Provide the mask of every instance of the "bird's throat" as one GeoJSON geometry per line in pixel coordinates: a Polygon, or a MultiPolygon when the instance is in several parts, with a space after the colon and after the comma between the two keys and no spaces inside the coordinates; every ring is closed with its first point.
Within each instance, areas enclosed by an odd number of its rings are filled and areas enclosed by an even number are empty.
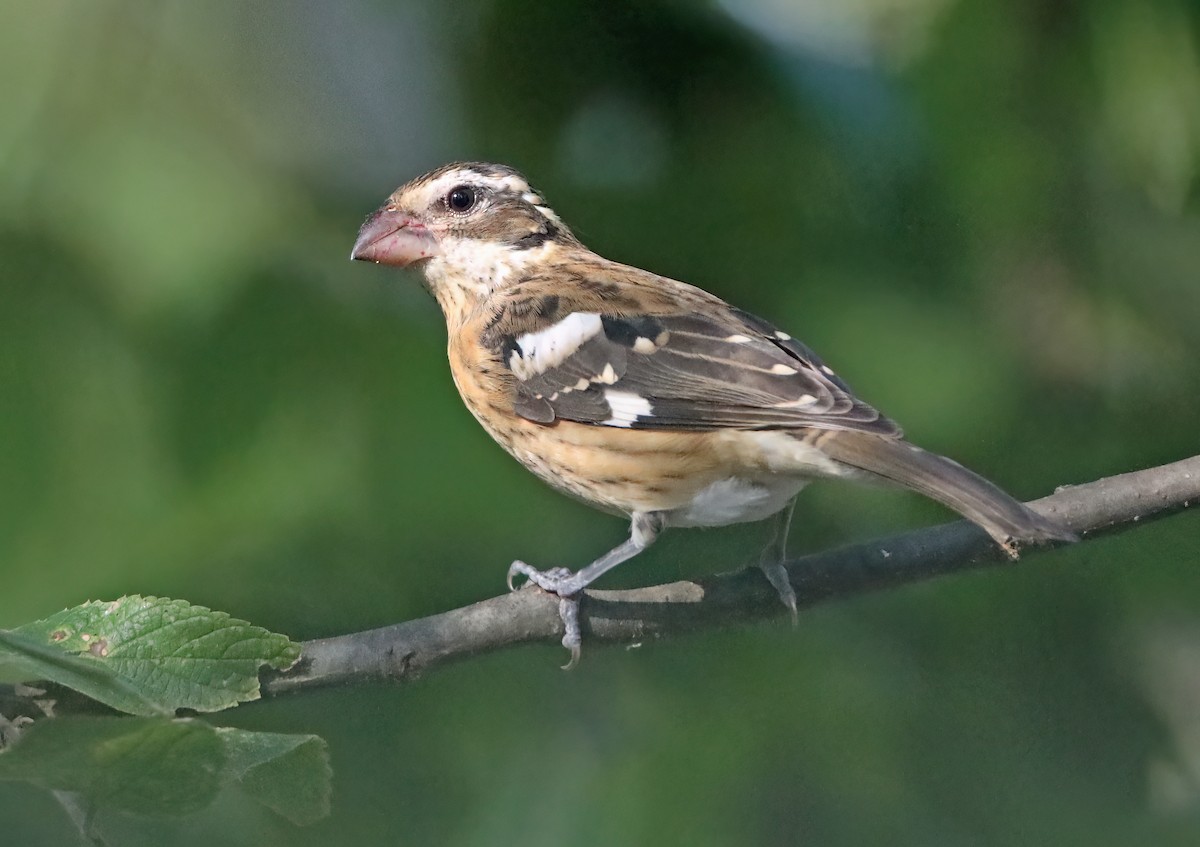
{"type": "Polygon", "coordinates": [[[443,241],[439,253],[425,262],[423,268],[426,285],[441,307],[450,326],[460,325],[479,304],[500,290],[517,284],[528,277],[532,270],[546,262],[557,245],[551,242],[529,249],[517,249],[509,245],[473,239],[448,239],[443,241]]]}

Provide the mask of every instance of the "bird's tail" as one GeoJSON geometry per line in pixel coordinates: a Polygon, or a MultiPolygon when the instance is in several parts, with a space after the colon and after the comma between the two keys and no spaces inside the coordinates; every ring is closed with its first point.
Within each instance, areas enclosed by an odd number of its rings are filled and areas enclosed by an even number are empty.
{"type": "Polygon", "coordinates": [[[1077,541],[1078,537],[1064,526],[1033,511],[1007,494],[997,486],[952,460],[923,450],[903,440],[852,431],[834,431],[820,441],[820,450],[835,460],[920,493],[941,503],[981,527],[1012,557],[1017,556],[1012,542],[1037,543],[1077,541]]]}

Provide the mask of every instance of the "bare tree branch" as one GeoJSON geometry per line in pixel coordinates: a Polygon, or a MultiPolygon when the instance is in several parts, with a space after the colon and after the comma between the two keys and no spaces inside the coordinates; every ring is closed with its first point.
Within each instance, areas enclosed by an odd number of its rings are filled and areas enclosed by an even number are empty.
{"type": "MultiPolygon", "coordinates": [[[[449,662],[527,642],[557,642],[563,635],[555,598],[532,587],[458,609],[374,630],[305,642],[301,663],[285,673],[263,673],[263,694],[274,695],[333,684],[382,680],[404,680],[449,662]]],[[[581,608],[586,651],[605,643],[627,644],[779,616],[786,613],[775,592],[756,569],[638,589],[617,591],[588,590],[581,608]]],[[[960,521],[800,558],[786,565],[802,607],[826,601],[981,567],[1008,564],[1008,560],[981,530],[960,521]]],[[[1065,488],[1030,504],[1038,511],[1057,518],[1088,540],[1182,510],[1200,500],[1200,460],[1199,456],[1166,465],[1065,488]]],[[[1026,557],[1049,548],[1028,548],[1026,557]]]]}

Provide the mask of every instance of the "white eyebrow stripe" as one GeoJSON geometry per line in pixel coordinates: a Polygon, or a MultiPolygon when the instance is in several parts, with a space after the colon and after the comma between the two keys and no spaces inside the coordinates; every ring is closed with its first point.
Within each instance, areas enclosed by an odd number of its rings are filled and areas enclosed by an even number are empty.
{"type": "Polygon", "coordinates": [[[551,209],[547,206],[538,204],[533,206],[541,215],[557,226],[563,226],[561,218],[551,209]]]}
{"type": "Polygon", "coordinates": [[[522,335],[516,339],[517,349],[512,352],[508,363],[510,368],[519,379],[524,380],[543,373],[561,364],[589,340],[602,332],[603,326],[599,313],[577,312],[569,315],[547,328],[539,331],[522,335]]]}
{"type": "Polygon", "coordinates": [[[603,422],[603,425],[622,427],[629,427],[639,419],[653,417],[650,401],[636,393],[609,388],[605,390],[604,394],[611,411],[611,417],[603,422]]]}
{"type": "Polygon", "coordinates": [[[558,227],[566,228],[558,214],[546,204],[542,196],[529,186],[526,180],[518,175],[508,174],[498,177],[481,173],[469,167],[459,167],[442,174],[421,188],[421,200],[415,205],[428,206],[438,204],[453,188],[464,184],[484,186],[498,193],[510,193],[519,196],[548,221],[558,227]]]}
{"type": "Polygon", "coordinates": [[[499,178],[493,177],[484,177],[485,180],[518,195],[523,195],[531,191],[530,187],[525,180],[517,176],[509,174],[499,178]]]}
{"type": "Polygon", "coordinates": [[[425,203],[433,203],[443,197],[452,189],[462,184],[481,185],[496,191],[511,193],[521,196],[532,192],[525,179],[512,175],[497,177],[484,174],[468,167],[462,167],[445,172],[423,187],[425,203]]]}

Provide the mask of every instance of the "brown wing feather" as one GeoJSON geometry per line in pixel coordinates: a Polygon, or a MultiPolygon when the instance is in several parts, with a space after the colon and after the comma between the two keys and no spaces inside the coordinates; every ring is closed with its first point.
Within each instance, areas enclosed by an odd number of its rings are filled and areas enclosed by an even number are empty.
{"type": "Polygon", "coordinates": [[[540,424],[559,419],[599,425],[682,430],[820,428],[854,430],[899,438],[899,426],[859,399],[812,351],[760,318],[733,308],[696,288],[629,269],[652,279],[654,286],[614,282],[611,277],[588,274],[586,265],[566,275],[569,282],[532,279],[514,287],[485,328],[484,342],[513,374],[515,412],[540,424]],[[669,285],[669,297],[657,296],[669,285]]]}

